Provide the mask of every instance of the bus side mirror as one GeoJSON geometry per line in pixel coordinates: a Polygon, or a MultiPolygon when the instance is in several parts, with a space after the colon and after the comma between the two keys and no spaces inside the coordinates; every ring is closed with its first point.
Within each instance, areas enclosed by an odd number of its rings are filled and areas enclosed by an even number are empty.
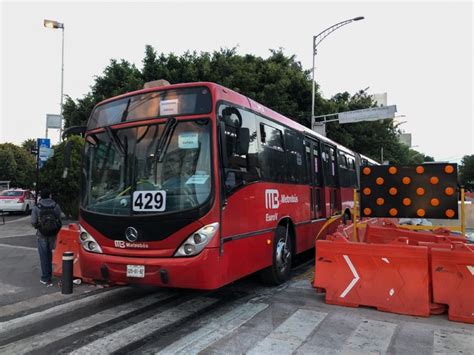
{"type": "Polygon", "coordinates": [[[87,126],[72,126],[70,127],[65,129],[62,135],[62,139],[64,140],[65,139],[70,135],[79,135],[83,136],[87,129],[87,126]]]}
{"type": "Polygon", "coordinates": [[[69,167],[70,167],[71,159],[72,145],[72,141],[70,140],[68,140],[65,145],[64,147],[63,160],[63,173],[62,177],[64,180],[67,176],[69,167]]]}
{"type": "Polygon", "coordinates": [[[242,155],[248,155],[250,137],[249,128],[240,128],[237,143],[237,154],[242,155]]]}

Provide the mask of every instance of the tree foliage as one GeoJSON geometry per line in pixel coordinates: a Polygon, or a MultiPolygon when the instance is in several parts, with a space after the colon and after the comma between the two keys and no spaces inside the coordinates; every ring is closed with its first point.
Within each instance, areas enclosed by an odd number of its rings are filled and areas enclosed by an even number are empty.
{"type": "MultiPolygon", "coordinates": [[[[146,45],[141,71],[126,60],[112,60],[101,75],[96,76],[90,92],[82,98],[77,100],[67,97],[64,109],[66,127],[77,125],[85,125],[94,105],[107,98],[141,88],[144,82],[160,79],[165,79],[172,83],[206,81],[215,82],[241,93],[260,103],[308,127],[310,123],[312,86],[311,82],[310,71],[304,70],[294,55],[290,56],[285,55],[282,49],[271,50],[268,59],[252,55],[238,55],[236,48],[219,50],[211,53],[205,52],[187,52],[181,55],[158,53],[152,46],[146,45]]],[[[337,123],[328,124],[327,131],[328,137],[352,149],[379,161],[382,147],[384,151],[384,160],[400,164],[419,163],[424,161],[425,156],[401,144],[398,139],[399,131],[391,119],[378,122],[365,122],[341,125],[337,123]]],[[[315,98],[315,115],[321,115],[373,107],[374,103],[369,95],[363,90],[351,95],[347,92],[340,93],[329,99],[322,98],[317,87],[315,98]]]]}
{"type": "Polygon", "coordinates": [[[474,188],[474,154],[472,155],[465,155],[462,159],[461,164],[459,168],[460,178],[461,185],[462,185],[467,189],[473,192],[474,188]]]}
{"type": "Polygon", "coordinates": [[[80,183],[80,174],[81,158],[84,142],[82,138],[78,136],[72,136],[67,139],[72,141],[71,162],[67,177],[63,178],[64,165],[63,161],[65,141],[60,144],[53,147],[54,151],[54,156],[48,159],[43,167],[40,171],[40,189],[47,187],[52,191],[53,197],[60,205],[62,210],[68,218],[77,218],[78,214],[80,183]]]}
{"type": "Polygon", "coordinates": [[[33,154],[32,151],[37,148],[37,140],[33,138],[29,138],[31,139],[28,139],[23,142],[22,141],[21,147],[27,151],[33,154]]]}
{"type": "Polygon", "coordinates": [[[36,165],[34,156],[28,151],[18,146],[11,143],[0,144],[0,180],[7,180],[11,181],[10,186],[13,187],[26,188],[30,189],[33,187],[35,179],[35,171],[36,165]]]}

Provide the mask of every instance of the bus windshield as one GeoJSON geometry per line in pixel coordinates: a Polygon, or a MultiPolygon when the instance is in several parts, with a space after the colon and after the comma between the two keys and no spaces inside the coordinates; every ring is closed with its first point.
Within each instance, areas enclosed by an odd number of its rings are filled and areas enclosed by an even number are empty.
{"type": "Polygon", "coordinates": [[[87,210],[112,215],[127,215],[149,213],[169,213],[197,207],[207,201],[211,194],[210,121],[206,119],[189,121],[175,121],[173,125],[162,124],[144,125],[113,130],[109,128],[102,132],[86,136],[85,158],[83,163],[84,185],[82,191],[82,207],[87,210]],[[157,209],[136,208],[136,198],[140,198],[138,191],[146,192],[158,199],[164,199],[163,208],[157,209]]]}

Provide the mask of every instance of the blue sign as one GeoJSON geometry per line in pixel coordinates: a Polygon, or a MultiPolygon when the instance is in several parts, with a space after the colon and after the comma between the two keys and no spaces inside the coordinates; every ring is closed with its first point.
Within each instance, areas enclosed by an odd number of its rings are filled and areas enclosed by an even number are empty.
{"type": "Polygon", "coordinates": [[[38,149],[39,149],[38,153],[39,157],[39,167],[42,168],[47,160],[53,155],[53,151],[50,147],[51,142],[49,138],[38,138],[37,141],[38,149]]]}
{"type": "Polygon", "coordinates": [[[50,148],[50,139],[48,138],[37,138],[38,149],[39,148],[44,147],[46,148],[50,148]]]}

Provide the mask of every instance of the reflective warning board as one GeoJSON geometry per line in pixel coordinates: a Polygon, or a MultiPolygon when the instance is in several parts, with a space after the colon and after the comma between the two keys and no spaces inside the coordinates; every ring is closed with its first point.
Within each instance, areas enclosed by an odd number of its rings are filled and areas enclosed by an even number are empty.
{"type": "Polygon", "coordinates": [[[367,217],[427,218],[440,219],[458,219],[457,164],[422,164],[424,165],[406,166],[387,165],[381,166],[371,166],[361,167],[361,187],[360,191],[361,209],[361,216],[367,217]]]}

